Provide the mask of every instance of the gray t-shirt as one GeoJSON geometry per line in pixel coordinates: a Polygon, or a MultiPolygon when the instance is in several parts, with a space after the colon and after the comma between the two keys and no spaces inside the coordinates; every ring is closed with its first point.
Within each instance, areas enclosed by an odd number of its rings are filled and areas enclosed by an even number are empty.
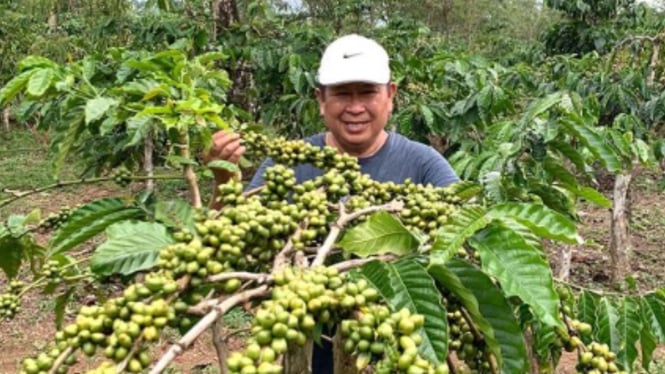
{"type": "MultiPolygon", "coordinates": [[[[424,144],[414,141],[394,132],[389,132],[387,141],[378,152],[371,156],[359,159],[362,173],[369,174],[372,179],[382,182],[390,181],[401,184],[408,178],[413,182],[419,184],[430,184],[442,187],[460,180],[445,158],[433,148],[424,144]]],[[[295,167],[295,172],[297,183],[302,183],[322,175],[323,171],[309,164],[302,164],[295,167]]],[[[264,184],[263,175],[266,168],[274,165],[274,161],[268,157],[260,166],[247,189],[251,189],[264,184]]],[[[320,133],[303,140],[320,147],[325,146],[325,133],[320,133]]]]}

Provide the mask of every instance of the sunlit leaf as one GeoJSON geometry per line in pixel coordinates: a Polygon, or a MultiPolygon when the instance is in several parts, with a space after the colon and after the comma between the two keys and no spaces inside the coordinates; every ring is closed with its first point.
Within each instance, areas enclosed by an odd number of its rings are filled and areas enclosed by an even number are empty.
{"type": "Polygon", "coordinates": [[[418,239],[407,229],[402,224],[399,220],[388,213],[384,212],[380,212],[372,215],[364,222],[346,231],[342,239],[337,244],[347,252],[355,254],[361,257],[366,257],[372,255],[388,253],[402,255],[413,253],[418,247],[420,243],[418,239]]]}

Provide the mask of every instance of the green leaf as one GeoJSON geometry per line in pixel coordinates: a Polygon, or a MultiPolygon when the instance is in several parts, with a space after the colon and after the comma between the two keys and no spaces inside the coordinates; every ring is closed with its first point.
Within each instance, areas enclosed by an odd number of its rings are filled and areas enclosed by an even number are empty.
{"type": "Polygon", "coordinates": [[[539,99],[533,102],[528,106],[525,117],[524,122],[531,123],[538,116],[547,111],[553,106],[561,102],[562,98],[562,94],[560,92],[556,92],[549,95],[544,98],[539,99]]]}
{"type": "Polygon", "coordinates": [[[665,157],[665,140],[660,139],[654,142],[652,145],[654,155],[657,161],[662,161],[665,157]]]}
{"type": "Polygon", "coordinates": [[[412,312],[424,315],[425,323],[421,333],[423,341],[419,348],[420,353],[425,359],[437,364],[444,362],[447,355],[448,328],[446,311],[441,303],[441,296],[432,278],[422,266],[412,259],[405,259],[392,264],[375,261],[366,265],[361,269],[361,273],[385,297],[387,302],[395,312],[405,307],[412,312]]]}
{"type": "Polygon", "coordinates": [[[498,219],[513,219],[530,228],[536,234],[542,237],[561,241],[573,244],[581,244],[583,241],[578,233],[574,222],[563,215],[541,204],[527,203],[516,203],[511,202],[494,205],[488,212],[488,216],[498,219]]]}
{"type": "Polygon", "coordinates": [[[551,157],[547,157],[544,162],[543,166],[545,170],[550,175],[557,180],[561,181],[565,184],[574,186],[578,184],[575,176],[570,172],[561,164],[559,160],[551,157]]]}
{"type": "Polygon", "coordinates": [[[454,256],[466,241],[470,237],[489,223],[485,215],[486,211],[483,207],[470,205],[466,205],[457,211],[450,217],[449,221],[438,230],[436,234],[436,238],[431,249],[431,255],[430,262],[437,264],[442,264],[454,256]]]}
{"type": "Polygon", "coordinates": [[[487,275],[472,265],[460,259],[453,259],[444,265],[433,265],[428,269],[434,278],[459,299],[471,318],[473,323],[483,335],[489,350],[495,354],[499,366],[504,373],[525,373],[529,371],[524,338],[522,331],[516,319],[512,308],[502,293],[487,275]]]}
{"type": "Polygon", "coordinates": [[[26,57],[19,62],[18,67],[18,71],[24,71],[28,69],[41,68],[55,68],[57,65],[51,60],[47,58],[40,56],[32,55],[26,57]]]}
{"type": "MultiPolygon", "coordinates": [[[[25,235],[25,231],[21,228],[21,232],[12,232],[7,226],[0,226],[0,267],[9,279],[16,277],[19,273],[21,264],[24,260],[28,260],[32,261],[36,255],[43,255],[43,248],[36,244],[31,235],[25,235]]],[[[25,219],[21,216],[21,224],[25,219]]]]}
{"type": "Polygon", "coordinates": [[[157,261],[159,253],[164,247],[174,242],[167,232],[166,227],[158,223],[146,222],[134,222],[126,221],[109,226],[106,231],[107,240],[96,249],[91,259],[90,266],[93,273],[101,275],[120,274],[127,275],[153,267],[157,261]]]}
{"type": "Polygon", "coordinates": [[[27,83],[34,72],[35,71],[25,71],[14,77],[8,82],[0,89],[0,107],[4,107],[7,103],[14,98],[26,87],[27,83]]]}
{"type": "Polygon", "coordinates": [[[559,316],[559,299],[554,289],[551,270],[548,263],[540,251],[527,243],[519,234],[505,227],[493,224],[470,239],[470,244],[480,252],[482,267],[489,275],[498,279],[507,296],[516,296],[531,307],[536,317],[544,324],[563,328],[563,324],[559,316]]]}
{"type": "Polygon", "coordinates": [[[478,111],[480,116],[484,121],[488,121],[491,116],[491,109],[493,101],[493,85],[486,85],[479,91],[476,98],[476,102],[478,107],[478,111]]]}
{"type": "Polygon", "coordinates": [[[652,293],[646,294],[640,301],[643,320],[659,343],[665,343],[665,291],[659,290],[652,293]]]}
{"type": "Polygon", "coordinates": [[[610,128],[606,130],[605,134],[609,139],[614,147],[619,151],[619,155],[626,158],[631,158],[632,156],[631,146],[628,140],[617,130],[610,128]]]}
{"type": "Polygon", "coordinates": [[[79,139],[81,134],[85,128],[82,115],[78,113],[72,113],[73,118],[69,122],[67,129],[61,133],[55,144],[57,148],[55,159],[53,162],[53,166],[54,174],[57,175],[65,162],[70,150],[79,139]]]}
{"type": "Polygon", "coordinates": [[[338,244],[341,247],[347,252],[355,254],[361,257],[365,257],[373,255],[388,253],[399,255],[405,255],[413,252],[419,247],[419,241],[409,230],[405,228],[399,220],[388,213],[384,212],[379,212],[370,216],[368,220],[346,231],[343,238],[338,244]]]}
{"type": "Polygon", "coordinates": [[[422,104],[418,107],[420,108],[420,112],[422,115],[427,126],[430,127],[434,124],[434,115],[432,111],[427,105],[423,104],[422,104]]]}
{"type": "Polygon", "coordinates": [[[30,95],[35,97],[39,97],[43,95],[49,87],[54,77],[54,73],[52,69],[48,68],[43,68],[38,70],[31,75],[28,82],[26,92],[30,95]]]}
{"type": "Polygon", "coordinates": [[[58,230],[53,236],[50,242],[49,249],[49,256],[66,251],[76,246],[101,232],[110,225],[117,222],[138,217],[141,213],[139,208],[132,206],[128,206],[123,200],[116,198],[108,198],[95,201],[85,205],[73,211],[68,219],[58,230]]]}
{"type": "Polygon", "coordinates": [[[119,101],[115,99],[107,97],[97,97],[87,101],[85,108],[85,123],[88,124],[97,120],[101,118],[109,109],[118,105],[119,101]]]}
{"type": "Polygon", "coordinates": [[[391,273],[393,265],[379,261],[372,261],[362,266],[360,272],[373,286],[381,295],[386,302],[393,299],[395,295],[395,291],[392,286],[391,279],[392,275],[391,273]]]}
{"type": "Polygon", "coordinates": [[[27,215],[26,215],[24,221],[23,219],[23,224],[25,225],[29,225],[38,224],[41,220],[41,211],[39,208],[35,208],[27,215]]]}
{"type": "MultiPolygon", "coordinates": [[[[595,325],[597,301],[599,296],[592,293],[590,291],[584,290],[579,295],[577,299],[577,312],[576,316],[579,321],[587,323],[593,326],[595,325]]],[[[586,343],[590,343],[590,338],[586,338],[582,336],[586,343]]]]}
{"type": "Polygon", "coordinates": [[[651,151],[648,145],[641,139],[636,139],[633,145],[634,153],[638,156],[638,160],[643,164],[648,164],[651,159],[651,151]]]}
{"type": "Polygon", "coordinates": [[[631,371],[634,363],[638,355],[636,344],[640,339],[640,332],[642,328],[641,319],[638,302],[632,297],[626,295],[623,299],[621,304],[618,309],[618,318],[616,326],[618,334],[618,338],[621,342],[621,349],[617,353],[617,362],[626,370],[631,371]]]}
{"type": "MultiPolygon", "coordinates": [[[[534,343],[533,346],[534,354],[542,360],[557,362],[560,351],[552,348],[561,342],[561,338],[554,327],[534,322],[532,326],[534,343]]],[[[524,309],[520,307],[520,311],[524,311],[524,309]]]]}
{"type": "Polygon", "coordinates": [[[188,165],[194,166],[198,166],[198,163],[193,159],[177,155],[170,155],[166,158],[167,162],[176,164],[177,166],[188,165]]]}
{"type": "Polygon", "coordinates": [[[158,96],[162,96],[167,97],[169,96],[169,92],[166,88],[159,86],[152,89],[145,93],[145,94],[141,99],[141,101],[148,101],[158,96]]]}
{"type": "Polygon", "coordinates": [[[209,52],[199,55],[194,59],[204,65],[212,61],[225,59],[229,57],[222,52],[216,51],[214,52],[209,52]]]}
{"type": "Polygon", "coordinates": [[[55,324],[57,329],[61,329],[64,318],[66,307],[74,293],[74,288],[70,287],[67,291],[60,295],[56,297],[54,310],[55,312],[55,324]]]}
{"type": "Polygon", "coordinates": [[[610,208],[612,205],[612,201],[607,198],[600,192],[590,187],[584,186],[579,186],[571,190],[577,195],[577,196],[604,208],[610,208]]]}
{"type": "Polygon", "coordinates": [[[567,129],[587,147],[596,158],[600,159],[604,166],[611,172],[617,172],[623,169],[623,165],[620,159],[610,146],[605,142],[604,138],[589,126],[577,124],[571,121],[562,121],[563,126],[567,129]]]}
{"type": "Polygon", "coordinates": [[[468,200],[473,197],[477,196],[478,194],[482,192],[482,186],[476,183],[465,181],[461,181],[448,186],[447,185],[446,189],[459,198],[464,201],[468,200]]]}
{"type": "Polygon", "coordinates": [[[216,160],[208,163],[207,166],[210,168],[214,168],[223,169],[232,172],[236,172],[240,171],[240,169],[237,164],[228,161],[222,160],[216,160]]]}
{"type": "Polygon", "coordinates": [[[543,204],[563,214],[574,215],[576,211],[573,201],[570,199],[568,191],[558,186],[549,184],[537,183],[530,186],[531,193],[535,194],[542,200],[543,204]]]}
{"type": "Polygon", "coordinates": [[[153,118],[149,116],[136,115],[127,119],[126,123],[127,127],[127,134],[132,139],[124,146],[127,148],[135,146],[141,143],[146,137],[150,135],[153,128],[153,118]]]}
{"type": "Polygon", "coordinates": [[[195,211],[190,204],[183,200],[173,200],[169,201],[158,201],[155,207],[155,220],[163,223],[169,227],[178,228],[186,227],[192,229],[194,228],[194,223],[195,211]]]}
{"type": "Polygon", "coordinates": [[[24,246],[21,240],[12,236],[4,227],[0,227],[0,268],[6,273],[7,278],[11,279],[17,276],[24,256],[24,246]]]}
{"type": "Polygon", "coordinates": [[[614,352],[619,352],[621,349],[621,341],[616,327],[619,319],[619,313],[616,306],[611,298],[607,297],[603,297],[598,300],[596,311],[596,321],[595,325],[599,328],[596,334],[596,337],[599,342],[608,344],[610,348],[614,352]]]}
{"type": "Polygon", "coordinates": [[[652,332],[649,329],[647,325],[643,325],[642,330],[640,333],[641,362],[641,365],[647,370],[648,370],[653,357],[653,353],[658,344],[658,343],[652,332]]]}
{"type": "Polygon", "coordinates": [[[562,141],[552,141],[547,143],[548,147],[551,149],[555,149],[568,159],[574,164],[578,171],[585,171],[586,163],[583,156],[570,144],[566,142],[562,141]]]}

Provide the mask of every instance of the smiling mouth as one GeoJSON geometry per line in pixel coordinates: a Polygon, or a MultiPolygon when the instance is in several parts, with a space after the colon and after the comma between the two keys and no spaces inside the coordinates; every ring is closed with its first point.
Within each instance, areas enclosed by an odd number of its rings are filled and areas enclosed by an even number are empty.
{"type": "Polygon", "coordinates": [[[359,132],[363,130],[367,127],[368,123],[366,122],[357,122],[353,123],[344,123],[344,126],[347,131],[352,132],[359,132]]]}

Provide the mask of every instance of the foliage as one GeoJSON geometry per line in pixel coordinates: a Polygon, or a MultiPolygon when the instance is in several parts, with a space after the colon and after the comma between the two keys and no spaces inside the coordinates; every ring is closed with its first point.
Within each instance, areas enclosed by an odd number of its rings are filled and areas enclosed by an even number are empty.
{"type": "MultiPolygon", "coordinates": [[[[43,19],[27,17],[17,5],[0,31],[18,36],[3,42],[3,72],[8,78],[0,90],[0,107],[17,101],[17,118],[36,120],[40,129],[50,131],[56,172],[70,155],[84,160],[91,174],[102,174],[123,164],[134,171],[142,159],[143,141],[155,140],[159,159],[182,169],[193,197],[198,187],[194,172],[207,173],[195,155],[209,144],[212,132],[222,127],[242,131],[248,147],[279,160],[270,188],[247,197],[237,180],[221,188],[224,210],[204,212],[199,201],[158,201],[147,193],[131,199],[102,199],[42,221],[37,213],[11,216],[0,229],[0,267],[9,278],[15,278],[23,265],[30,264],[36,278],[27,289],[14,282],[0,301],[5,316],[16,314],[21,296],[33,286],[58,295],[55,318],[59,320],[76,281],[119,275],[129,283],[122,296],[106,295],[124,312],[112,313],[103,308],[81,309],[78,318],[88,324],[104,316],[125,321],[101,328],[95,339],[111,348],[112,357],[121,367],[142,368],[143,340],[152,341],[167,322],[185,331],[183,347],[221,313],[251,298],[264,299],[272,289],[291,296],[288,306],[276,295],[258,308],[249,347],[236,360],[271,364],[262,352],[281,353],[289,342],[319,337],[324,325],[333,320],[347,326],[348,351],[358,355],[357,366],[396,364],[380,355],[391,350],[410,364],[441,365],[453,350],[467,365],[491,372],[521,372],[529,370],[528,350],[535,352],[542,370],[555,365],[563,349],[580,351],[580,370],[589,370],[587,359],[631,371],[639,352],[646,367],[657,344],[664,342],[665,320],[662,289],[644,294],[614,295],[582,290],[576,298],[555,283],[541,246],[544,239],[572,243],[581,241],[574,224],[579,199],[607,207],[612,203],[594,188],[597,169],[620,174],[639,164],[650,166],[665,154],[658,127],[663,121],[663,80],[648,83],[650,49],[614,43],[633,32],[652,32],[659,27],[652,12],[628,2],[592,1],[548,1],[549,6],[565,12],[567,18],[544,37],[548,53],[575,52],[579,55],[542,56],[542,46],[517,47],[503,62],[460,51],[459,37],[446,37],[437,30],[461,30],[480,23],[484,9],[468,16],[469,24],[434,25],[408,21],[423,10],[408,2],[308,2],[305,11],[283,12],[261,0],[241,7],[242,20],[211,35],[208,2],[152,1],[132,15],[123,3],[94,2],[109,18],[61,6],[57,28],[32,44],[50,9],[37,9],[39,1],[25,4],[43,19]],[[356,31],[375,38],[385,45],[392,57],[393,78],[401,87],[391,125],[399,132],[438,147],[467,182],[445,190],[376,184],[358,176],[356,163],[343,158],[344,167],[325,165],[336,156],[276,137],[260,138],[240,123],[258,121],[270,130],[294,137],[308,135],[322,128],[314,95],[316,65],[324,45],[340,34],[356,31]],[[335,243],[343,252],[328,264],[357,268],[335,288],[334,271],[317,268],[309,280],[325,288],[299,293],[305,272],[284,273],[284,261],[295,266],[298,250],[316,251],[315,265],[322,263],[335,243]],[[324,164],[329,175],[298,188],[287,172],[295,160],[324,164]],[[367,217],[366,207],[390,210],[390,199],[417,205],[423,216],[383,212],[367,217]],[[72,259],[73,250],[105,232],[91,259],[72,259]],[[289,322],[292,332],[259,315],[284,315],[285,310],[310,316],[289,322]],[[34,231],[53,230],[45,249],[34,243],[34,231]],[[146,324],[145,308],[161,308],[154,325],[146,324]],[[135,343],[129,344],[123,334],[130,324],[135,343]],[[385,338],[395,329],[399,342],[385,338]],[[523,337],[528,330],[533,348],[523,337]]],[[[509,28],[512,3],[468,38],[469,50],[497,53],[491,33],[509,28]]],[[[61,331],[67,339],[56,338],[60,356],[75,347],[94,354],[96,344],[81,344],[78,324],[61,331]]],[[[498,35],[505,42],[527,30],[498,35]]],[[[125,182],[125,172],[110,177],[125,182]]]]}
{"type": "MultiPolygon", "coordinates": [[[[174,49],[154,54],[113,49],[105,56],[90,56],[78,62],[63,66],[42,57],[28,57],[19,64],[21,72],[0,91],[0,104],[11,100],[22,92],[27,96],[22,106],[25,117],[33,113],[41,113],[40,127],[51,129],[54,133],[52,144],[56,174],[70,152],[75,152],[87,161],[87,167],[98,172],[124,164],[133,165],[138,161],[131,158],[138,155],[126,151],[139,149],[147,135],[177,145],[184,130],[199,147],[204,147],[209,139],[210,126],[218,128],[228,126],[220,114],[233,121],[232,110],[220,103],[225,102],[225,92],[230,83],[225,72],[213,69],[216,60],[224,58],[224,54],[212,52],[189,59],[185,51],[174,49]]],[[[186,163],[191,160],[174,158],[177,164],[186,163]]]]}

